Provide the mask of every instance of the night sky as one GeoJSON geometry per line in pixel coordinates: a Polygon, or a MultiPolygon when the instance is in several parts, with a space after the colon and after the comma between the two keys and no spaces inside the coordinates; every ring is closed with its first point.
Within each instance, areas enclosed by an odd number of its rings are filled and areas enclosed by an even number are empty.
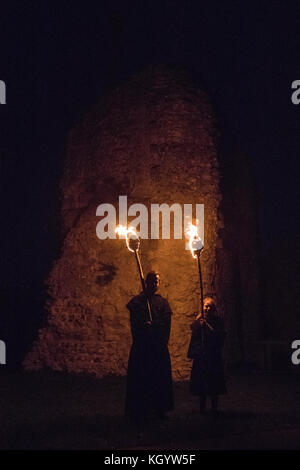
{"type": "Polygon", "coordinates": [[[234,1],[213,2],[152,0],[148,1],[98,2],[98,8],[91,2],[14,2],[1,10],[1,47],[0,79],[5,81],[7,89],[7,104],[0,107],[1,131],[2,246],[1,267],[1,337],[14,345],[10,361],[17,363],[44,319],[45,280],[60,249],[59,186],[67,133],[83,114],[105,94],[151,63],[162,63],[187,68],[196,82],[208,92],[217,116],[220,135],[220,151],[225,155],[244,155],[248,160],[255,179],[259,209],[261,248],[265,256],[296,238],[299,227],[299,136],[300,106],[293,105],[291,99],[291,83],[300,78],[300,3],[279,1],[242,2],[234,1]]]}

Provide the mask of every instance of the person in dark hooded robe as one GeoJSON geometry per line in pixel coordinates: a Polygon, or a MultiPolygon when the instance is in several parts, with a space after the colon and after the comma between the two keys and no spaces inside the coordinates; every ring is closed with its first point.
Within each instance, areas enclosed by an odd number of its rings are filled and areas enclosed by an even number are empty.
{"type": "Polygon", "coordinates": [[[191,325],[192,335],[188,350],[188,358],[193,359],[193,362],[190,379],[190,392],[194,395],[199,395],[201,413],[206,411],[206,407],[207,398],[209,395],[211,402],[211,408],[213,413],[217,415],[219,395],[227,393],[225,381],[222,354],[222,350],[226,334],[222,320],[217,314],[215,302],[211,297],[205,297],[203,304],[203,318],[200,313],[191,325]]]}
{"type": "Polygon", "coordinates": [[[165,412],[173,410],[173,393],[171,367],[171,363],[168,348],[172,312],[167,300],[156,293],[160,280],[157,272],[148,272],[146,279],[146,296],[143,292],[131,299],[127,306],[130,312],[130,320],[132,336],[132,344],[128,363],[125,414],[137,422],[143,422],[146,417],[153,416],[161,418],[166,418],[165,412]],[[152,319],[151,321],[147,306],[147,297],[151,307],[152,319]]]}

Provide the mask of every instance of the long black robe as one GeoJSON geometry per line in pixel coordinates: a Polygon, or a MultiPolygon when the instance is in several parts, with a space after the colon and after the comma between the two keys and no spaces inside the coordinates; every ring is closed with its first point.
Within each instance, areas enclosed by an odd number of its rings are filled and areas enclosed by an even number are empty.
{"type": "Polygon", "coordinates": [[[146,416],[152,413],[162,413],[173,409],[173,391],[172,384],[171,365],[168,347],[172,312],[167,300],[157,294],[151,296],[151,303],[153,320],[150,326],[145,295],[142,293],[137,296],[133,297],[127,305],[130,312],[130,318],[132,337],[133,340],[128,363],[125,411],[127,415],[134,417],[146,416]]]}
{"type": "Polygon", "coordinates": [[[217,395],[227,393],[225,382],[222,354],[222,349],[226,333],[221,318],[211,313],[206,321],[214,328],[212,332],[207,325],[201,325],[197,319],[191,326],[192,331],[192,335],[188,351],[188,358],[193,359],[193,363],[190,380],[190,390],[193,395],[217,395]]]}

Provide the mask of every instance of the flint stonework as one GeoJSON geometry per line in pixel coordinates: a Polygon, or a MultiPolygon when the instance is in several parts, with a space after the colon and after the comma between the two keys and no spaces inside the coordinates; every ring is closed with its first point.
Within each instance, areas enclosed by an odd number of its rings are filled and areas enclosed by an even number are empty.
{"type": "MultiPolygon", "coordinates": [[[[26,369],[39,369],[44,367],[78,373],[90,373],[100,377],[110,374],[125,375],[131,341],[129,315],[126,306],[131,297],[139,293],[141,289],[134,255],[127,250],[124,240],[99,240],[96,235],[96,226],[99,221],[95,211],[101,203],[111,203],[117,208],[119,195],[128,195],[128,206],[135,203],[145,204],[150,214],[150,205],[155,203],[205,204],[205,245],[201,259],[205,293],[215,294],[219,313],[223,316],[228,333],[227,362],[235,362],[241,359],[240,339],[235,314],[236,256],[224,242],[236,225],[226,225],[221,205],[223,197],[221,187],[214,114],[208,97],[192,83],[185,73],[161,67],[150,67],[103,99],[69,135],[64,173],[61,185],[62,196],[61,219],[63,231],[63,243],[60,257],[55,262],[47,282],[49,295],[47,324],[40,330],[36,341],[23,362],[26,369]]],[[[198,308],[199,282],[196,262],[185,248],[185,240],[142,240],[141,255],[144,271],[157,270],[161,277],[160,294],[167,298],[174,314],[169,345],[174,380],[180,380],[189,378],[191,361],[186,357],[190,335],[190,325],[198,308]]],[[[246,306],[242,315],[247,315],[247,302],[251,299],[251,315],[256,316],[253,295],[256,288],[245,281],[243,301],[246,306]]],[[[244,328],[249,328],[251,341],[257,333],[252,322],[247,321],[244,328]]],[[[245,263],[256,263],[249,253],[245,263]]],[[[244,265],[242,276],[248,270],[244,265]]],[[[247,338],[248,329],[242,334],[247,338]]]]}

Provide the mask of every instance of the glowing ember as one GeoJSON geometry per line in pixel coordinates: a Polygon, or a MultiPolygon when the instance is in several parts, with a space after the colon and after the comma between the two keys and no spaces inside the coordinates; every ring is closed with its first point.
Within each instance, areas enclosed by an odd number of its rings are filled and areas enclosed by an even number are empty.
{"type": "Polygon", "coordinates": [[[189,239],[189,245],[193,258],[197,258],[197,254],[199,255],[204,246],[204,245],[201,239],[198,234],[197,227],[191,223],[190,223],[187,230],[186,229],[186,234],[189,239]]]}
{"type": "Polygon", "coordinates": [[[116,228],[115,232],[120,236],[120,235],[125,237],[126,239],[126,243],[129,250],[130,251],[134,252],[139,250],[140,240],[134,227],[129,227],[128,230],[125,226],[120,225],[116,228]]]}

